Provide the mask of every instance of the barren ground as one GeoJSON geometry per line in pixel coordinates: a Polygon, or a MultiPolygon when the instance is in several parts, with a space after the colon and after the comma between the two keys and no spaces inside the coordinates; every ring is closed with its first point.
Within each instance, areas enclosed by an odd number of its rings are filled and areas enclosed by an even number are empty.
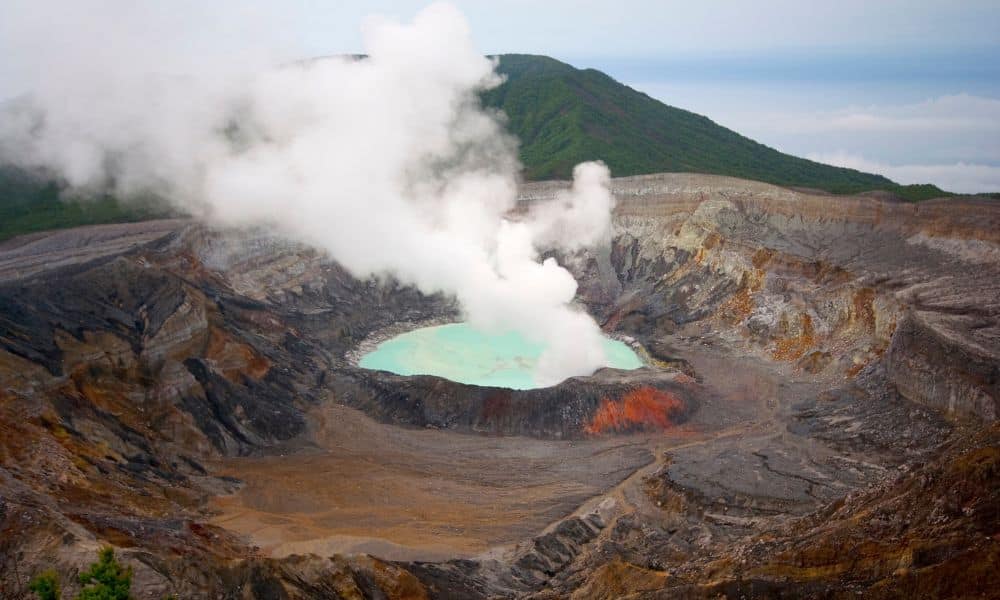
{"type": "Polygon", "coordinates": [[[717,488],[744,484],[751,490],[772,484],[758,470],[730,467],[718,454],[748,453],[775,437],[780,428],[774,414],[817,391],[818,378],[779,372],[779,365],[708,348],[699,340],[685,342],[676,340],[683,353],[705,377],[715,399],[706,402],[692,422],[664,432],[566,441],[455,433],[431,429],[414,429],[379,423],[356,410],[329,402],[311,414],[312,425],[304,438],[275,450],[267,456],[224,459],[212,465],[216,474],[240,478],[245,484],[236,494],[213,498],[209,508],[218,512],[212,523],[248,536],[267,555],[279,557],[295,554],[371,553],[392,560],[443,560],[495,553],[537,535],[574,512],[589,509],[609,496],[623,501],[620,510],[632,510],[641,499],[642,477],[656,470],[666,452],[699,453],[689,475],[693,482],[717,488]]]}
{"type": "Polygon", "coordinates": [[[547,441],[518,437],[498,437],[412,429],[378,423],[354,409],[329,404],[315,412],[314,447],[283,448],[278,455],[228,459],[217,464],[219,474],[237,476],[247,483],[237,494],[214,499],[211,507],[220,511],[214,523],[247,535],[265,552],[277,557],[312,552],[319,554],[366,552],[397,560],[431,560],[472,556],[493,547],[522,541],[573,510],[585,500],[606,491],[651,459],[646,440],[634,436],[591,441],[547,441]]]}
{"type": "MultiPolygon", "coordinates": [[[[453,300],[385,281],[361,281],[316,251],[259,231],[216,231],[184,220],[105,226],[27,236],[0,245],[0,597],[26,597],[30,575],[55,567],[69,596],[77,593],[76,574],[108,543],[134,571],[136,598],[454,598],[979,597],[992,588],[1000,558],[1000,424],[1000,204],[982,199],[950,199],[911,205],[870,198],[819,196],[731,178],[664,173],[614,180],[617,203],[610,246],[559,259],[575,270],[579,301],[608,333],[640,343],[651,367],[625,372],[607,370],[537,390],[506,390],[358,369],[352,357],[380,331],[459,317],[453,300]]],[[[526,185],[525,203],[553,196],[565,182],[526,185]]]]}

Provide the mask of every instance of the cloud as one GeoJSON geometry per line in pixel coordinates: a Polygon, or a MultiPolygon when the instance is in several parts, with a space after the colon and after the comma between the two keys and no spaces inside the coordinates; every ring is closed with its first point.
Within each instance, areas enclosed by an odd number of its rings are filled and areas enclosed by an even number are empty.
{"type": "Polygon", "coordinates": [[[798,133],[822,133],[836,131],[894,134],[899,133],[937,133],[956,134],[972,132],[1000,134],[1000,100],[966,94],[956,94],[943,96],[916,103],[901,105],[875,105],[864,107],[851,106],[836,110],[797,115],[777,114],[773,116],[773,126],[780,130],[798,133]]]}
{"type": "Polygon", "coordinates": [[[1000,165],[1000,89],[986,81],[979,82],[980,94],[942,92],[961,89],[967,85],[977,87],[976,82],[939,81],[929,78],[918,82],[886,80],[857,86],[837,81],[800,84],[786,81],[744,81],[714,80],[679,82],[667,80],[635,82],[635,86],[670,104],[702,114],[731,129],[783,152],[799,156],[845,153],[887,165],[958,164],[1000,165]]]}
{"type": "Polygon", "coordinates": [[[891,165],[869,160],[857,155],[842,152],[829,154],[809,154],[809,159],[836,166],[851,168],[866,172],[881,174],[899,183],[906,184],[932,183],[947,191],[961,193],[975,193],[1000,192],[1000,167],[996,166],[959,162],[954,164],[908,165],[891,165]]]}
{"type": "Polygon", "coordinates": [[[1000,165],[1000,100],[966,94],[942,95],[918,103],[874,105],[823,111],[809,111],[801,108],[763,114],[751,130],[765,141],[791,153],[828,155],[842,153],[860,156],[884,165],[1000,165]]]}
{"type": "MultiPolygon", "coordinates": [[[[43,75],[35,89],[0,118],[0,155],[24,165],[52,168],[77,188],[110,188],[124,196],[152,189],[212,223],[265,226],[324,250],[358,277],[390,275],[427,292],[444,292],[457,298],[470,322],[481,329],[514,330],[546,346],[535,375],[540,384],[552,384],[572,375],[588,374],[606,363],[600,329],[590,316],[573,305],[577,283],[554,259],[538,260],[544,250],[605,242],[609,236],[612,202],[607,168],[598,162],[577,166],[572,190],[514,220],[508,216],[516,204],[518,164],[515,143],[493,114],[480,107],[477,93],[500,82],[493,65],[474,45],[468,25],[457,9],[447,4],[432,4],[408,23],[373,16],[363,24],[365,60],[342,57],[272,66],[259,49],[281,46],[268,40],[246,39],[248,61],[230,60],[241,55],[237,47],[216,56],[211,45],[191,54],[192,22],[199,22],[199,5],[191,5],[192,14],[170,19],[152,4],[108,0],[100,4],[116,19],[82,19],[78,27],[62,17],[60,3],[32,2],[7,15],[22,34],[49,23],[37,13],[46,8],[59,23],[60,43],[72,56],[49,50],[4,60],[22,60],[43,75]]],[[[237,26],[243,14],[231,14],[237,26]]]]}

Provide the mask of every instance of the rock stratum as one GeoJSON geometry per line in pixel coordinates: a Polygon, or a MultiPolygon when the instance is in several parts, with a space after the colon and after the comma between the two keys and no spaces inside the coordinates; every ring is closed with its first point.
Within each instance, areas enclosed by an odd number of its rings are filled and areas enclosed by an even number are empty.
{"type": "MultiPolygon", "coordinates": [[[[609,333],[635,340],[649,366],[629,373],[607,369],[545,389],[517,391],[464,385],[428,376],[406,377],[356,368],[357,349],[386,332],[459,318],[455,303],[386,280],[359,280],[316,251],[257,231],[219,231],[181,220],[89,227],[13,238],[0,246],[0,598],[28,597],[27,581],[44,568],[55,567],[68,593],[98,547],[111,544],[135,573],[136,598],[429,598],[995,597],[1000,543],[1000,203],[960,198],[906,205],[876,198],[815,195],[728,177],[666,174],[616,179],[613,236],[607,247],[562,258],[580,280],[579,301],[609,333]]],[[[524,203],[553,195],[564,183],[526,184],[524,203]]]]}

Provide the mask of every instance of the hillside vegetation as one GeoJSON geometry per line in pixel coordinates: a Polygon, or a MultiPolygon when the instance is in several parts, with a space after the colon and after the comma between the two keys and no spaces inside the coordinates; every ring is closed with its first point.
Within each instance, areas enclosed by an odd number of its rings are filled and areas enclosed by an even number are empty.
{"type": "Polygon", "coordinates": [[[602,159],[616,176],[664,172],[694,172],[734,176],[787,186],[815,188],[835,193],[849,193],[885,189],[912,201],[949,195],[934,186],[901,186],[882,176],[823,164],[779,152],[719,125],[704,116],[670,106],[618,82],[598,70],[576,68],[546,56],[511,54],[499,56],[499,71],[506,76],[506,82],[483,95],[485,104],[503,111],[509,118],[509,128],[521,141],[521,157],[528,180],[569,178],[574,165],[585,160],[602,159]]]}
{"type": "Polygon", "coordinates": [[[81,201],[68,201],[61,198],[62,186],[57,182],[18,168],[9,166],[0,166],[0,241],[17,235],[53,229],[95,224],[139,221],[168,215],[167,209],[154,207],[148,203],[132,202],[125,204],[110,196],[105,195],[81,201]]]}
{"type": "MultiPolygon", "coordinates": [[[[520,156],[527,180],[569,179],[574,165],[584,160],[604,160],[616,176],[664,172],[694,172],[734,176],[788,186],[814,188],[840,194],[877,190],[886,190],[913,202],[950,195],[932,185],[901,186],[883,176],[830,166],[785,154],[731,131],[698,114],[672,107],[618,82],[598,70],[576,68],[546,56],[511,54],[499,56],[499,70],[507,79],[502,85],[483,94],[484,105],[504,111],[510,131],[521,140],[520,156]]],[[[0,165],[0,240],[24,233],[89,224],[135,221],[168,215],[167,211],[132,202],[125,204],[108,195],[78,203],[63,200],[59,183],[13,167],[0,165]]]]}

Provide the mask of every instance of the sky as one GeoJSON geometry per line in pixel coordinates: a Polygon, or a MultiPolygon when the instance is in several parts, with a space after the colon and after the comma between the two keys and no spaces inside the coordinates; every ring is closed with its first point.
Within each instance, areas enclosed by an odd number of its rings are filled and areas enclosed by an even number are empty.
{"type": "MultiPolygon", "coordinates": [[[[996,0],[841,0],[837,2],[710,0],[693,2],[623,0],[609,2],[554,0],[454,1],[471,25],[474,42],[483,53],[519,52],[551,55],[581,68],[599,68],[619,80],[669,104],[697,112],[754,139],[787,152],[825,162],[882,173],[901,183],[931,182],[955,192],[1000,191],[1000,3],[996,0]]],[[[198,60],[199,50],[230,50],[237,61],[253,39],[285,59],[359,51],[362,25],[372,13],[409,20],[427,1],[219,0],[210,3],[175,0],[153,3],[161,21],[188,21],[190,60],[198,60]]],[[[42,38],[4,23],[3,7],[32,6],[20,0],[0,1],[0,98],[30,87],[35,77],[29,61],[4,61],[3,57],[35,50],[42,39],[59,52],[59,35],[42,38]]],[[[112,18],[110,0],[66,0],[70,15],[86,4],[86,16],[100,26],[101,18],[112,18]]],[[[153,22],[135,37],[154,41],[159,31],[177,31],[153,22]]],[[[39,14],[38,23],[46,25],[52,17],[39,14]]]]}

